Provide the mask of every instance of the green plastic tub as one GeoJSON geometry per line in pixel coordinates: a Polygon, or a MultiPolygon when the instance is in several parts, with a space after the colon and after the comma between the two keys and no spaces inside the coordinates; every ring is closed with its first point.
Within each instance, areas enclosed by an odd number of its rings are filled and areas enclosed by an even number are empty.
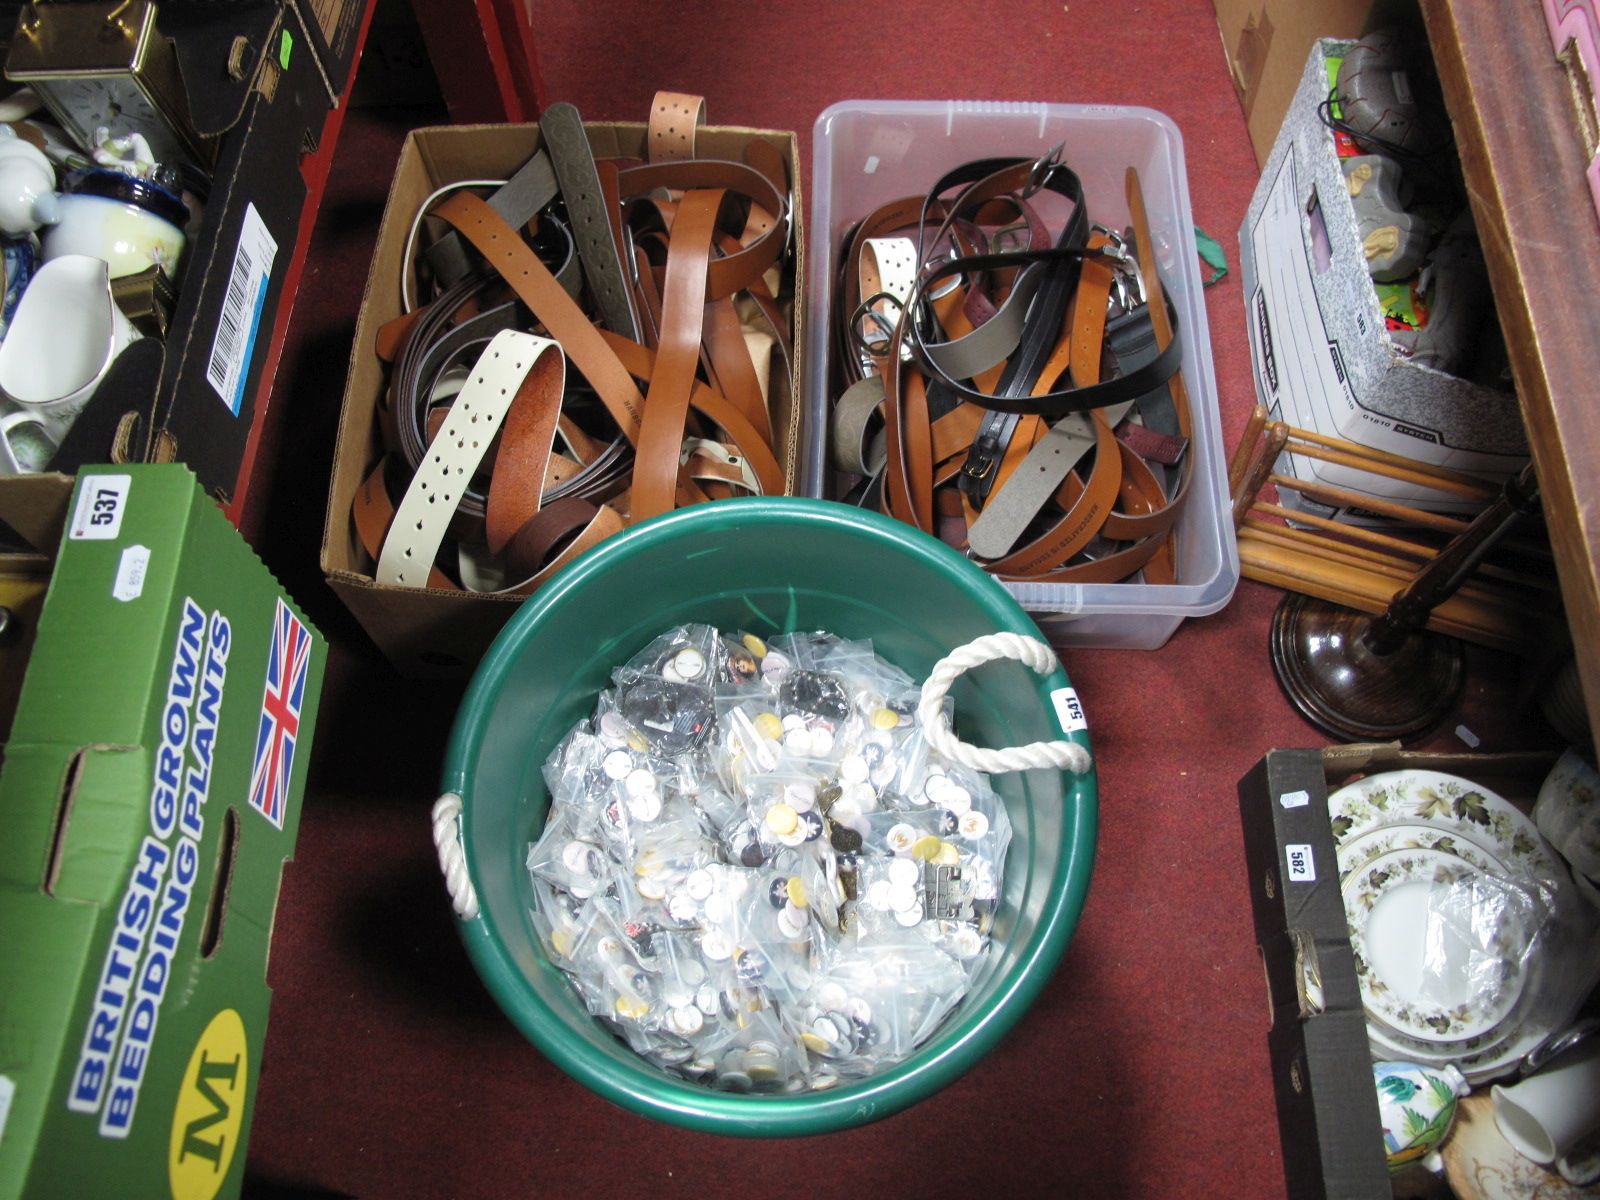
{"type": "MultiPolygon", "coordinates": [[[[877,652],[919,679],[948,651],[984,633],[1007,631],[1038,637],[1037,628],[1001,585],[945,545],[890,519],[825,500],[735,499],[691,507],[632,527],[577,560],[519,608],[476,672],[454,726],[443,774],[443,791],[462,797],[461,830],[468,872],[481,905],[477,917],[459,923],[470,957],[495,999],[526,1037],[559,1068],[623,1108],[686,1127],[723,1134],[762,1136],[819,1134],[883,1118],[932,1094],[970,1068],[1015,1024],[1048,981],[1080,916],[1091,874],[1097,823],[1095,778],[1038,770],[993,777],[1014,825],[993,946],[977,983],[935,1036],[905,1062],[869,1079],[806,1095],[740,1095],[682,1081],[643,1061],[586,1011],[560,971],[545,960],[530,921],[531,889],[524,864],[527,847],[543,827],[547,801],[540,766],[574,722],[589,716],[612,671],[659,633],[678,623],[701,622],[763,634],[815,629],[872,641],[877,652]]],[[[1046,678],[1010,661],[988,664],[960,679],[952,690],[958,734],[975,745],[999,747],[1062,737],[1052,693],[1069,685],[1060,669],[1046,678]]]]}

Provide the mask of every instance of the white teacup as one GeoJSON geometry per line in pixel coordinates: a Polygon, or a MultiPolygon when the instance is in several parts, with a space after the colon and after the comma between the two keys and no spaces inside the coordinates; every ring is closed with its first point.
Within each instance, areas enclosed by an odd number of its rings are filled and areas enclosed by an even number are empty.
{"type": "Polygon", "coordinates": [[[1550,1164],[1562,1158],[1600,1128],[1600,1037],[1591,1037],[1562,1054],[1528,1078],[1511,1087],[1492,1087],[1496,1125],[1513,1148],[1536,1163],[1550,1164]]]}
{"type": "MultiPolygon", "coordinates": [[[[107,263],[87,256],[69,255],[43,264],[27,286],[0,349],[0,387],[9,417],[25,416],[29,421],[15,421],[4,430],[8,434],[30,422],[38,426],[38,434],[53,447],[59,445],[119,353],[140,335],[112,299],[107,263]]],[[[8,447],[4,456],[16,461],[8,447]]]]}

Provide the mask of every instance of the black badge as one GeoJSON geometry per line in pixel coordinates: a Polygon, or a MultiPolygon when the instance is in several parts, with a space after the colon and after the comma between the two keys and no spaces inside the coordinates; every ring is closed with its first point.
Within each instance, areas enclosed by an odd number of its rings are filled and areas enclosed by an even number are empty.
{"type": "Polygon", "coordinates": [[[709,690],[703,687],[670,682],[657,676],[644,675],[622,687],[618,699],[618,708],[626,719],[643,733],[654,749],[665,755],[680,755],[699,745],[714,721],[714,704],[709,690]]]}
{"type": "Polygon", "coordinates": [[[754,868],[763,865],[766,860],[765,853],[757,841],[752,840],[744,845],[739,852],[740,861],[745,867],[754,868]]]}
{"type": "Polygon", "coordinates": [[[788,709],[820,716],[841,723],[850,713],[849,699],[843,686],[833,677],[814,671],[794,671],[786,677],[780,689],[779,695],[780,703],[788,709]]]}
{"type": "Polygon", "coordinates": [[[863,842],[862,836],[856,831],[840,823],[832,822],[829,832],[830,843],[836,851],[845,854],[851,854],[861,849],[863,842]]]}

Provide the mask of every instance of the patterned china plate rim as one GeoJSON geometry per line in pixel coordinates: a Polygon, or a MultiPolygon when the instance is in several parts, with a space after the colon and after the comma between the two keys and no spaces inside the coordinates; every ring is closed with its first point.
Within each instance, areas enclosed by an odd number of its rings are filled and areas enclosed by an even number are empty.
{"type": "Polygon", "coordinates": [[[1453,854],[1481,870],[1504,876],[1512,875],[1491,846],[1468,834],[1419,823],[1399,823],[1379,826],[1352,837],[1336,850],[1341,887],[1350,872],[1362,868],[1381,855],[1408,849],[1428,849],[1453,854]],[[1413,839],[1409,845],[1397,845],[1396,840],[1413,839]]]}
{"type": "MultiPolygon", "coordinates": [[[[1482,845],[1481,837],[1494,840],[1494,824],[1515,831],[1526,832],[1536,847],[1529,861],[1544,869],[1530,872],[1538,882],[1565,890],[1566,871],[1557,872],[1530,820],[1496,794],[1468,780],[1441,772],[1410,768],[1367,776],[1333,792],[1328,801],[1336,846],[1361,834],[1391,824],[1416,823],[1465,834],[1482,845]],[[1407,811],[1398,812],[1390,821],[1380,806],[1378,819],[1357,824],[1354,820],[1341,830],[1339,822],[1355,804],[1369,803],[1372,790],[1401,783],[1422,786],[1442,784],[1484,796],[1487,809],[1503,808],[1510,815],[1501,822],[1472,821],[1477,830],[1470,834],[1458,820],[1442,822],[1407,811]]],[[[1437,1063],[1455,1062],[1475,1086],[1511,1073],[1528,1052],[1545,1042],[1552,1031],[1545,1022],[1529,1018],[1503,1039],[1463,1057],[1454,1048],[1444,1053],[1426,1051],[1416,1038],[1397,1043],[1382,1029],[1369,1022],[1369,1038],[1382,1057],[1411,1057],[1413,1061],[1437,1063]]]]}

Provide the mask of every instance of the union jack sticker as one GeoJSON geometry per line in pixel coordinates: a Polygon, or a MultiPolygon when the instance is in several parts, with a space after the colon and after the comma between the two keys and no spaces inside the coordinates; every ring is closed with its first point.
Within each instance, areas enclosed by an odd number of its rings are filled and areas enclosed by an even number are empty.
{"type": "Polygon", "coordinates": [[[249,803],[276,827],[283,828],[313,640],[313,633],[278,598],[250,783],[249,803]]]}

